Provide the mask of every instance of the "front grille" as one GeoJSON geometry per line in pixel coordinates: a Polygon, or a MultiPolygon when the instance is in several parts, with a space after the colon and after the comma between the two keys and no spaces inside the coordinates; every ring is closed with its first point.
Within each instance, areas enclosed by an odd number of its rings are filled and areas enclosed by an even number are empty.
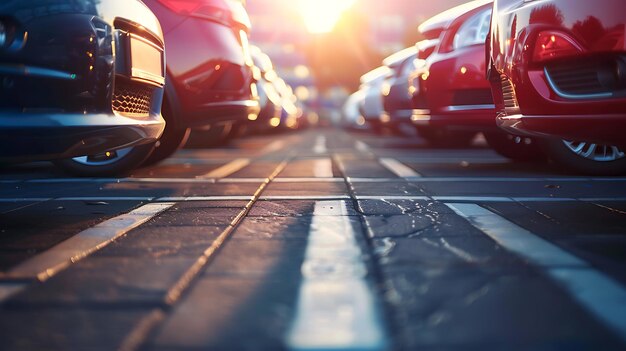
{"type": "Polygon", "coordinates": [[[507,76],[501,74],[501,83],[503,99],[505,108],[517,108],[519,107],[515,92],[513,85],[511,81],[507,76]]]}
{"type": "Polygon", "coordinates": [[[550,64],[545,67],[545,73],[552,88],[559,96],[566,98],[584,98],[611,97],[615,92],[624,91],[624,77],[619,77],[623,74],[620,62],[620,58],[607,58],[605,59],[589,59],[566,62],[562,62],[550,64]]]}
{"type": "Polygon", "coordinates": [[[458,90],[454,91],[453,98],[453,105],[488,105],[493,104],[493,97],[490,89],[465,89],[463,90],[458,90]]]}
{"type": "Polygon", "coordinates": [[[127,82],[118,80],[115,85],[112,102],[112,107],[114,111],[122,115],[134,117],[148,117],[151,110],[152,97],[154,88],[140,84],[131,82],[127,82]]]}

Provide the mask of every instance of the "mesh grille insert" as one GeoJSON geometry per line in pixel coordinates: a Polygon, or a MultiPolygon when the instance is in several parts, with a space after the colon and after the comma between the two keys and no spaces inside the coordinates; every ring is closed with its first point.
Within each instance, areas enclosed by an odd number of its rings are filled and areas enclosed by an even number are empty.
{"type": "Polygon", "coordinates": [[[151,108],[153,88],[136,83],[120,81],[118,80],[115,85],[112,102],[112,106],[113,110],[123,115],[135,117],[148,117],[150,113],[151,108]]]}

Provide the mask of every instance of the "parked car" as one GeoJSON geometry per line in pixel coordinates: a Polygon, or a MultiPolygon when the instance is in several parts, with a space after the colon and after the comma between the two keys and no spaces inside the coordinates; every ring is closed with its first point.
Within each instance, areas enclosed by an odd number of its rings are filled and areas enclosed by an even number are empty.
{"type": "Polygon", "coordinates": [[[357,91],[349,96],[343,106],[342,111],[342,121],[341,126],[346,129],[351,130],[368,130],[369,128],[364,117],[363,117],[359,111],[359,105],[364,97],[363,91],[357,91]]]}
{"type": "MultiPolygon", "coordinates": [[[[403,133],[408,128],[414,128],[411,119],[413,112],[413,105],[412,98],[416,91],[414,88],[420,85],[413,83],[417,78],[414,74],[418,69],[423,67],[426,63],[425,59],[429,57],[434,51],[439,41],[438,39],[425,39],[417,43],[412,51],[416,53],[412,56],[407,57],[401,65],[401,69],[395,70],[393,74],[387,78],[382,87],[383,97],[383,107],[388,117],[383,117],[383,120],[389,120],[389,123],[395,131],[403,133]]],[[[434,30],[429,35],[439,35],[434,30]]]]}
{"type": "Polygon", "coordinates": [[[189,128],[193,129],[197,138],[206,140],[207,145],[214,143],[214,138],[225,136],[235,123],[245,121],[259,113],[259,105],[253,78],[253,62],[248,41],[248,34],[251,24],[242,0],[197,0],[193,1],[173,0],[144,0],[160,20],[164,31],[167,54],[167,80],[163,113],[167,126],[159,145],[147,163],[155,163],[169,156],[185,143],[189,128]]]}
{"type": "Polygon", "coordinates": [[[421,135],[432,144],[442,146],[468,146],[473,140],[477,133],[483,133],[489,144],[495,151],[511,159],[525,160],[538,158],[540,152],[533,139],[505,133],[495,125],[495,110],[489,82],[484,78],[485,62],[485,41],[488,33],[491,13],[491,0],[479,0],[462,5],[445,12],[426,22],[422,26],[429,28],[444,25],[436,49],[412,75],[413,113],[412,120],[421,135]]]}
{"type": "Polygon", "coordinates": [[[164,80],[164,52],[163,35],[158,20],[140,0],[109,0],[104,4],[94,1],[69,2],[61,0],[35,1],[16,0],[0,2],[0,159],[18,161],[63,159],[77,157],[72,160],[57,161],[58,165],[75,174],[86,176],[106,176],[124,173],[140,165],[150,154],[165,125],[161,114],[164,80]]]}
{"type": "Polygon", "coordinates": [[[401,132],[403,125],[411,125],[412,106],[408,88],[409,76],[417,67],[418,61],[417,57],[418,49],[416,45],[402,50],[386,58],[382,63],[390,69],[381,87],[384,111],[381,115],[379,120],[374,122],[374,128],[383,128],[388,127],[396,132],[401,132]]]}
{"type": "Polygon", "coordinates": [[[489,60],[488,73],[498,112],[497,122],[503,128],[513,132],[542,137],[541,144],[550,157],[556,162],[577,171],[593,174],[615,174],[626,172],[626,138],[623,130],[626,124],[626,48],[624,44],[626,23],[626,2],[619,0],[577,1],[554,0],[534,1],[512,0],[496,0],[493,9],[494,13],[487,50],[489,60]]]}
{"type": "Polygon", "coordinates": [[[360,79],[361,86],[360,84],[359,90],[364,94],[359,106],[359,111],[369,125],[376,124],[380,125],[380,119],[384,111],[382,95],[382,86],[384,83],[386,78],[390,73],[389,67],[385,66],[381,66],[363,75],[360,79]]]}
{"type": "Polygon", "coordinates": [[[296,105],[297,101],[297,97],[294,95],[293,90],[282,78],[278,77],[275,81],[274,84],[281,98],[281,112],[279,126],[282,129],[292,129],[290,130],[298,129],[299,123],[302,116],[302,112],[296,105]]]}
{"type": "Polygon", "coordinates": [[[251,129],[261,132],[273,129],[279,124],[282,111],[282,99],[273,82],[279,77],[274,69],[273,64],[269,56],[261,51],[261,49],[255,46],[251,47],[253,61],[255,65],[260,106],[260,112],[255,120],[248,124],[251,129]]]}

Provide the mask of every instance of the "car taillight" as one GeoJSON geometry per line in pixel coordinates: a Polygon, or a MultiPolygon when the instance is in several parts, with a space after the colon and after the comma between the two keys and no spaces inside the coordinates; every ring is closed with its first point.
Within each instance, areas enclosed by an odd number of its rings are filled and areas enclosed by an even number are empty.
{"type": "Polygon", "coordinates": [[[157,0],[162,4],[174,12],[179,14],[197,17],[226,24],[230,24],[233,20],[232,12],[230,11],[229,6],[224,0],[157,0]]]}
{"type": "Polygon", "coordinates": [[[558,58],[576,55],[582,52],[583,50],[580,45],[577,44],[575,40],[566,35],[567,34],[551,31],[540,32],[536,43],[533,55],[533,62],[541,62],[558,58]]]}

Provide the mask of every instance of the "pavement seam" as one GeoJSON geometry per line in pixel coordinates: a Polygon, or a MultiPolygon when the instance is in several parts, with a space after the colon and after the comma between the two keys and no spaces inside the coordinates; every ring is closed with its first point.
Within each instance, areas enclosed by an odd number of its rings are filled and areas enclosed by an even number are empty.
{"type": "Polygon", "coordinates": [[[156,309],[146,317],[144,317],[126,337],[119,348],[120,351],[131,351],[138,350],[154,330],[158,327],[159,323],[165,319],[167,311],[174,307],[184,294],[191,287],[193,283],[210,262],[216,253],[220,250],[235,231],[235,230],[259,199],[267,187],[287,166],[291,160],[295,158],[296,153],[292,152],[280,163],[272,173],[259,187],[241,212],[233,219],[229,225],[213,242],[197,260],[168,291],[165,298],[165,305],[161,308],[156,309]]]}

